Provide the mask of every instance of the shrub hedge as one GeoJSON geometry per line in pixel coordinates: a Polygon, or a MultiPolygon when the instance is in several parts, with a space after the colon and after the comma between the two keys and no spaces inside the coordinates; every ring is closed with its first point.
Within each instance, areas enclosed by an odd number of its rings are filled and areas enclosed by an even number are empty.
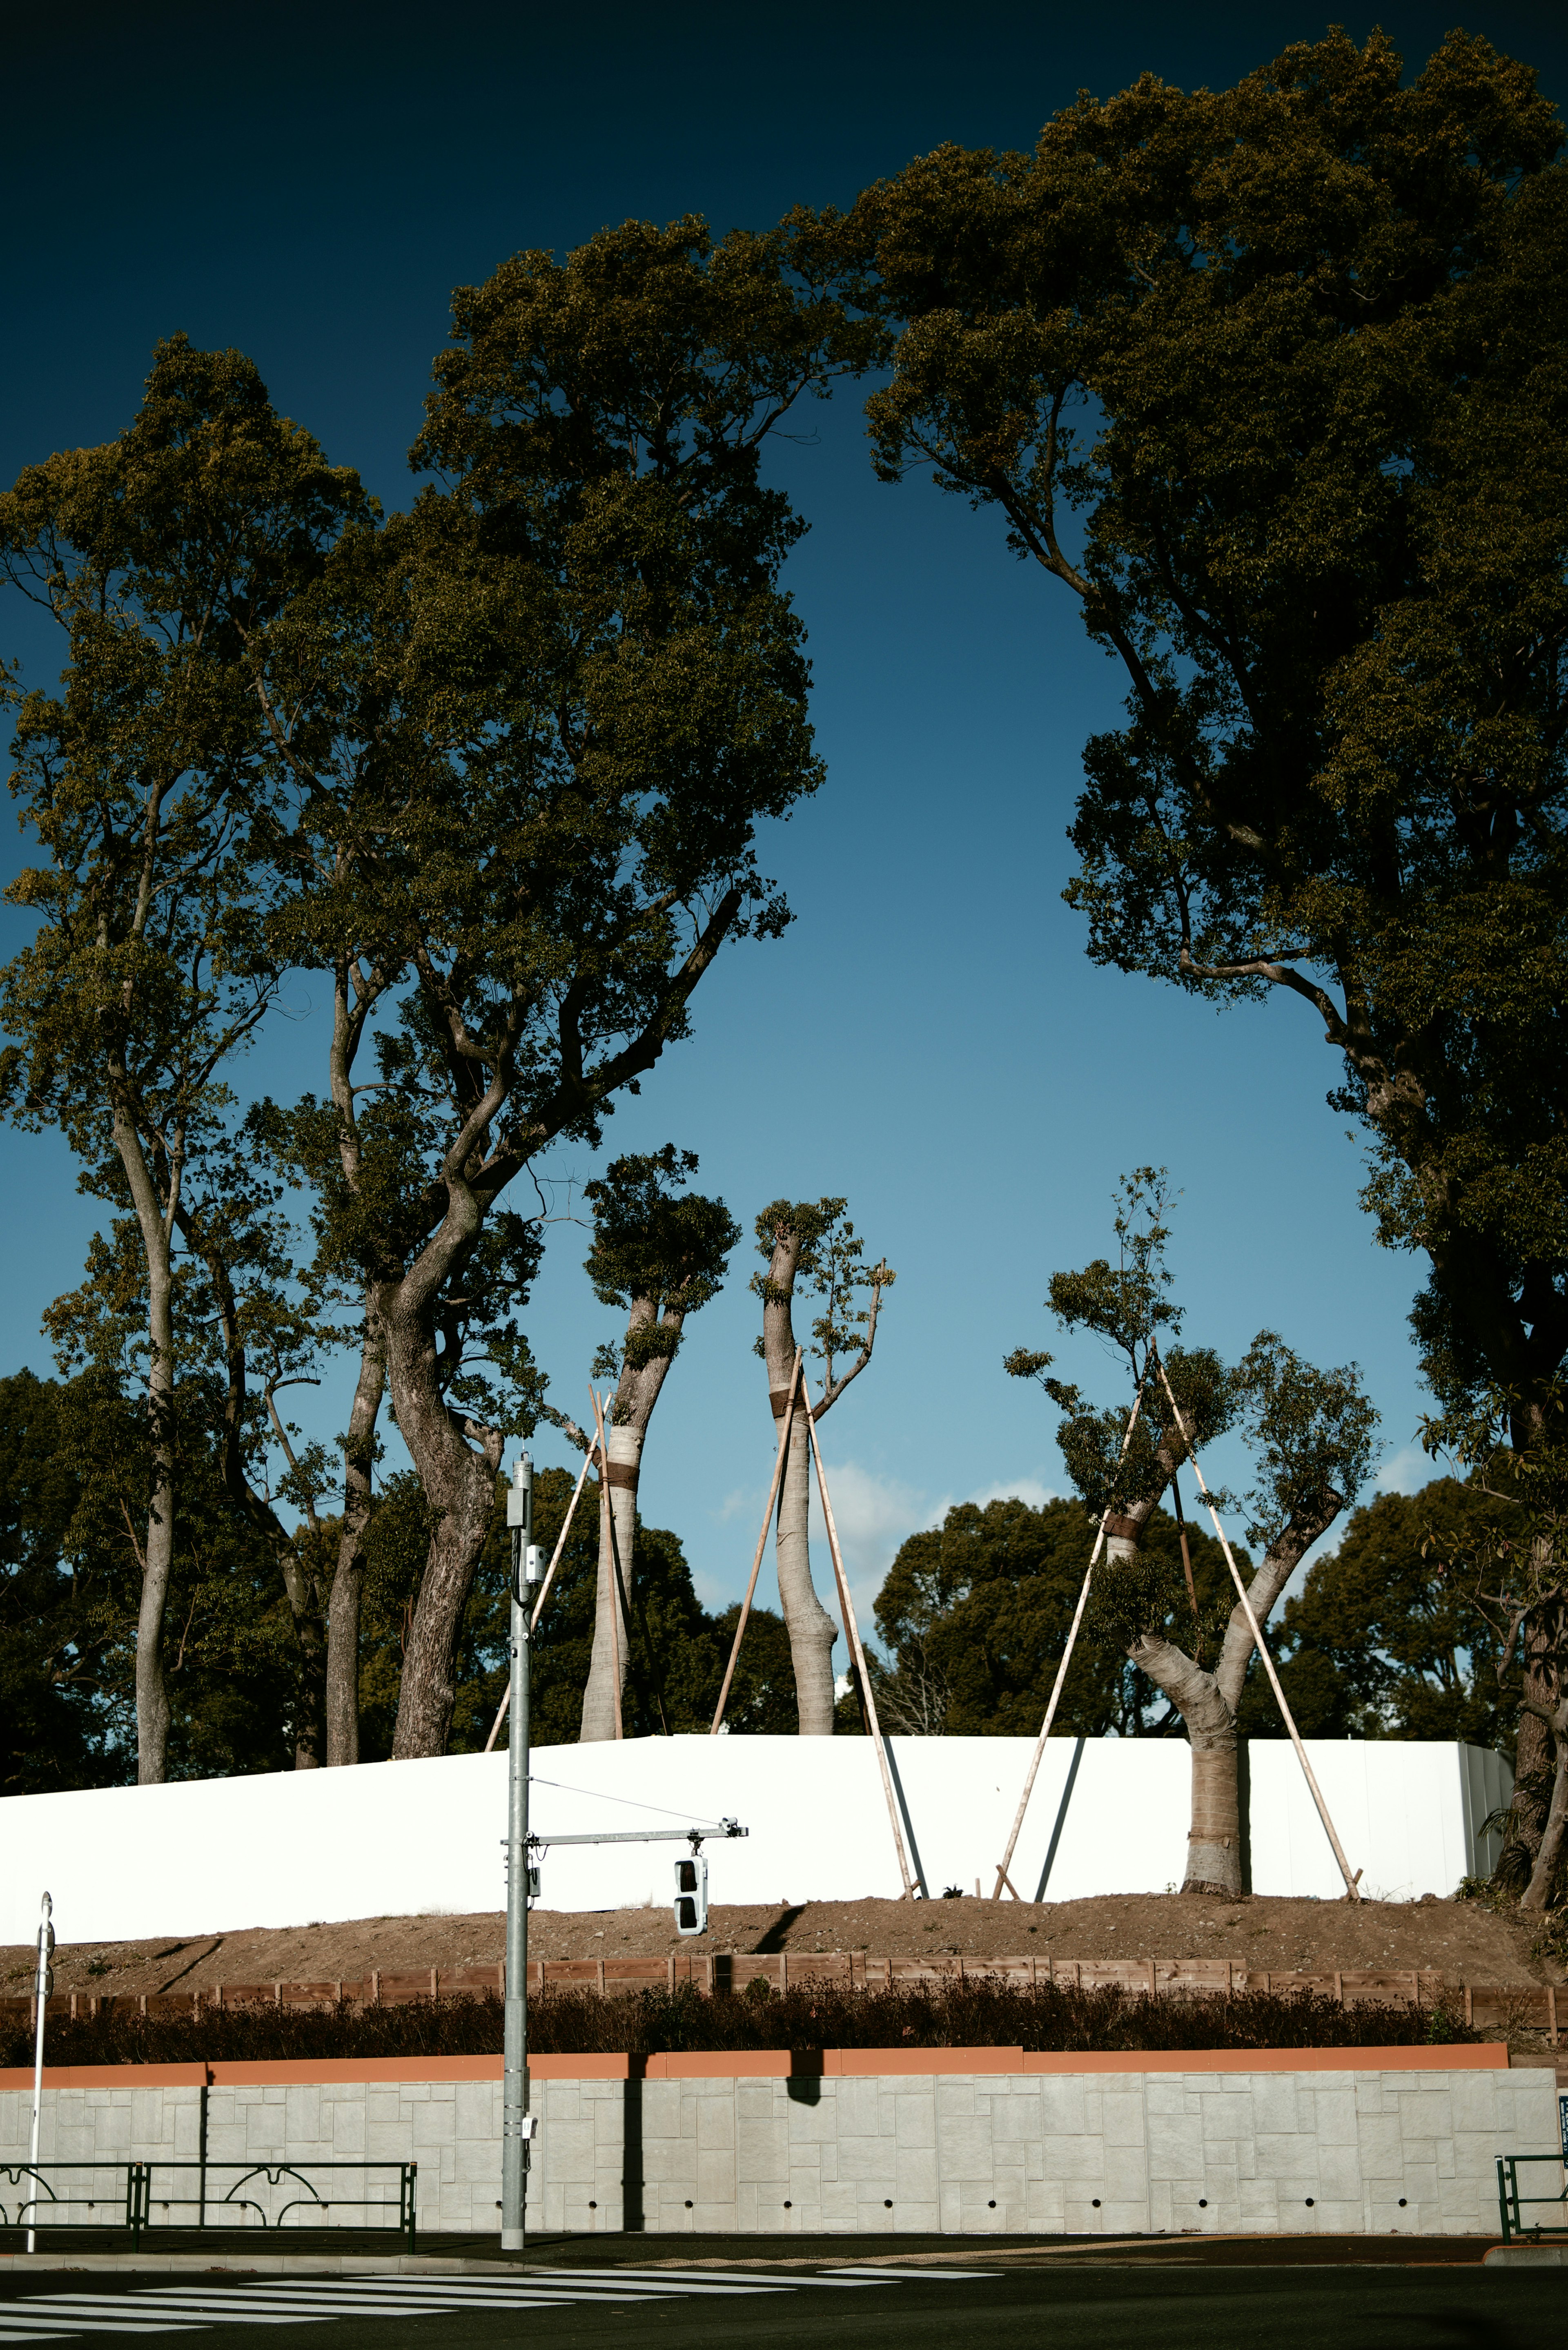
{"type": "MultiPolygon", "coordinates": [[[[800,1986],[779,1995],[759,1982],[739,1995],[710,1995],[690,1985],[608,1995],[574,1988],[549,1988],[529,2001],[529,2043],[537,2054],[625,2053],[644,2055],[669,2051],[1020,2045],[1027,2050],[1059,2053],[1428,2044],[1476,2042],[1482,2036],[1444,2008],[1420,2009],[1366,2002],[1348,2008],[1317,1993],[1157,1994],[967,1977],[961,1982],[914,1982],[886,1987],[800,1986]]],[[[354,2004],[297,2011],[262,2003],[151,2017],[109,2005],[98,2016],[49,2023],[45,2061],[58,2065],[502,2053],[504,2006],[493,1992],[379,2006],[354,2004]]],[[[34,2042],[26,2012],[14,2009],[0,2024],[0,2064],[31,2065],[34,2042]]]]}

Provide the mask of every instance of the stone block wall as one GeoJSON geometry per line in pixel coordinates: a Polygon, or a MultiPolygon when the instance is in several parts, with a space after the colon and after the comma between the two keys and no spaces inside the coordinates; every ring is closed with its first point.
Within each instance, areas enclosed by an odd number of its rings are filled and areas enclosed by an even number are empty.
{"type": "MultiPolygon", "coordinates": [[[[548,2230],[753,2233],[908,2232],[1496,2232],[1495,2158],[1557,2147],[1556,2083],[1548,2070],[1313,2071],[874,2075],[834,2078],[551,2079],[534,2085],[540,2123],[528,2201],[534,2223],[548,2230]]],[[[450,2080],[213,2086],[207,2092],[207,2152],[212,2165],[417,2161],[421,2229],[492,2233],[499,2225],[501,2082],[450,2080]]],[[[61,2088],[46,2092],[42,2158],[73,2162],[194,2158],[200,2146],[202,2090],[172,2086],[61,2088]]],[[[0,2164],[26,2158],[29,2098],[13,2090],[0,2095],[0,2164]]],[[[317,2178],[321,2193],[396,2195],[390,2174],[362,2182],[357,2171],[317,2178]]],[[[275,2215],[296,2184],[247,2188],[275,2215]]],[[[193,2191],[171,2172],[154,2178],[153,2197],[193,2191]]],[[[213,2172],[213,2192],[224,2192],[234,2174],[213,2172]]]]}

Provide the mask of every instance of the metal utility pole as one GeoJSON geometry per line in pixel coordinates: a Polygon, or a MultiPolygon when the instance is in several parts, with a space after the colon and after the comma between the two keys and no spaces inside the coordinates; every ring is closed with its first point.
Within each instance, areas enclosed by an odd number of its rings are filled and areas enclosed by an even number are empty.
{"type": "Polygon", "coordinates": [[[517,1460],[506,1501],[511,1536],[510,1614],[510,1691],[502,2194],[502,2248],[504,2252],[524,2251],[526,2174],[535,2124],[529,2108],[526,2032],[529,1892],[531,1878],[529,1842],[530,1639],[529,1608],[532,1588],[540,1579],[541,1557],[532,1540],[533,1467],[525,1451],[517,1460]]]}
{"type": "Polygon", "coordinates": [[[51,1895],[46,1891],[41,1899],[41,1921],[38,1930],[35,1990],[36,2002],[36,2040],[34,2095],[32,2111],[29,2162],[31,2176],[30,2215],[26,2241],[27,2253],[36,2252],[36,2230],[32,2220],[36,2216],[38,2185],[37,2169],[41,2117],[42,2076],[46,2003],[53,1990],[53,1976],[50,1962],[55,1945],[51,1895]]]}

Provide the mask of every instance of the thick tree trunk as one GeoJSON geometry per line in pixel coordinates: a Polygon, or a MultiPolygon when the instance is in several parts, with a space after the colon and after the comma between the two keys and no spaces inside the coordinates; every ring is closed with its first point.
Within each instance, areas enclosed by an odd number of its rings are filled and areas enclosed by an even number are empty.
{"type": "MultiPolygon", "coordinates": [[[[1127,1650],[1133,1661],[1153,1679],[1183,1718],[1191,1748],[1191,1804],[1184,1892],[1234,1898],[1243,1892],[1239,1753],[1237,1721],[1247,1670],[1256,1647],[1246,1612],[1239,1603],[1231,1609],[1215,1670],[1208,1672],[1172,1643],[1147,1633],[1127,1650]]],[[[1291,1520],[1247,1585],[1249,1603],[1262,1628],[1297,1565],[1344,1507],[1343,1495],[1325,1488],[1312,1511],[1291,1520]]],[[[1127,1517],[1107,1520],[1106,1550],[1110,1559],[1136,1557],[1154,1503],[1136,1504],[1127,1517]]]]}
{"type": "Polygon", "coordinates": [[[319,1588],[316,1575],[306,1572],[293,1545],[286,1541],[280,1552],[281,1571],[290,1606],[299,1653],[299,1690],[295,1756],[296,1770],[321,1767],[325,1753],[326,1643],[324,1638],[319,1588]]]}
{"type": "Polygon", "coordinates": [[[782,1609],[789,1636],[797,1691],[798,1731],[801,1736],[832,1736],[836,1731],[833,1651],[838,1630],[815,1594],[809,1556],[810,1441],[798,1404],[781,1482],[776,1536],[776,1563],[782,1609]]]}
{"type": "Polygon", "coordinates": [[[385,1387],[385,1341],[368,1305],[365,1335],[358,1380],[347,1433],[343,1513],[328,1607],[325,1703],[327,1765],[333,1768],[358,1762],[358,1641],[364,1573],[364,1549],[372,1498],[375,1430],[385,1387]]]}
{"type": "MultiPolygon", "coordinates": [[[[1534,1610],[1522,1627],[1518,1650],[1523,1694],[1532,1709],[1521,1711],[1515,1745],[1515,1793],[1496,1877],[1508,1890],[1517,1893],[1535,1877],[1555,1787],[1552,1733],[1545,1716],[1554,1713],[1560,1700],[1557,1660],[1563,1646],[1562,1609],[1551,1606],[1534,1610]]],[[[1533,1571],[1542,1582],[1550,1576],[1550,1561],[1542,1557],[1539,1539],[1533,1571]]]]}
{"type": "Polygon", "coordinates": [[[149,1335],[151,1356],[149,1382],[151,1486],[138,1624],[135,1674],[139,1784],[160,1783],[166,1780],[171,1711],[161,1649],[161,1637],[172,1571],[176,1494],[174,1433],[174,1353],[171,1275],[166,1235],[160,1234],[163,1243],[149,1270],[149,1335]]]}
{"type": "Polygon", "coordinates": [[[495,1502],[501,1439],[487,1438],[483,1453],[476,1451],[455,1426],[437,1379],[435,1341],[417,1304],[400,1295],[400,1284],[378,1284],[372,1306],[386,1333],[388,1375],[398,1427],[414,1460],[435,1523],[405,1651],[391,1759],[415,1759],[444,1753],[456,1695],[456,1659],[462,1618],[495,1502]]]}
{"type": "Polygon", "coordinates": [[[582,1707],[579,1737],[584,1743],[616,1739],[628,1673],[630,1626],[617,1586],[611,1539],[612,1522],[627,1601],[632,1599],[638,1482],[646,1429],[639,1426],[607,1427],[609,1473],[607,1482],[601,1480],[599,1551],[594,1641],[582,1707]]]}
{"type": "Polygon", "coordinates": [[[1547,1816],[1529,1884],[1521,1902],[1521,1910],[1543,1912],[1551,1904],[1568,1837],[1568,1702],[1558,1706],[1550,1728],[1555,1742],[1555,1769],[1547,1816]]]}
{"type": "MultiPolygon", "coordinates": [[[[790,1640],[797,1695],[799,1735],[833,1735],[835,1704],[832,1652],[837,1630],[815,1592],[809,1556],[809,1440],[799,1420],[805,1396],[804,1378],[780,1488],[775,1550],[782,1611],[790,1640]]],[[[800,1252],[800,1235],[783,1228],[776,1234],[763,1289],[763,1347],[774,1427],[784,1415],[796,1349],[792,1315],[793,1287],[800,1252]]]]}
{"type": "Polygon", "coordinates": [[[148,1282],[148,1330],[149,1498],[138,1623],[135,1675],[139,1783],[161,1783],[166,1780],[171,1711],[161,1650],[161,1638],[171,1577],[176,1501],[175,1369],[171,1232],[179,1190],[178,1144],[171,1175],[172,1194],[166,1219],[134,1118],[129,1114],[130,1085],[122,1066],[111,1079],[114,1138],[140,1232],[148,1282]]]}
{"type": "Polygon", "coordinates": [[[601,1481],[599,1551],[594,1642],[580,1719],[580,1742],[614,1739],[629,1673],[629,1632],[627,1607],[635,1608],[635,1541],[640,1468],[651,1418],[680,1341],[686,1308],[670,1304],[659,1315],[651,1296],[632,1299],[622,1369],[607,1412],[607,1483],[601,1481]],[[615,1567],[618,1549],[622,1590],[618,1592],[615,1567]]]}

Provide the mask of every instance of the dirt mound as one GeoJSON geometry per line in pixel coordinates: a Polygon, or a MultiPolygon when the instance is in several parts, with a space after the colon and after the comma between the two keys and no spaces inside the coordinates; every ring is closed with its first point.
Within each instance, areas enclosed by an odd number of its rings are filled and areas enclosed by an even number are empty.
{"type": "MultiPolygon", "coordinates": [[[[661,1957],[669,1952],[867,1952],[877,1958],[1049,1956],[1056,1960],[1228,1959],[1248,1969],[1312,1973],[1337,1970],[1429,1968],[1469,1984],[1552,1983],[1565,1981],[1564,1969],[1532,1953],[1530,1927],[1474,1904],[1438,1900],[1349,1903],[1262,1896],[1228,1902],[1176,1895],[1133,1895],[1038,1905],[964,1898],[914,1904],[894,1900],[714,1907],[707,1936],[681,1941],[667,1908],[566,1913],[542,1908],[533,1914],[529,1946],[532,1958],[661,1957]]],[[[219,1983],[353,1980],[381,1972],[493,1965],[504,1956],[504,1917],[498,1912],[457,1916],[422,1915],[112,1944],[61,1944],[55,1959],[56,1990],[122,1996],[213,1989],[219,1983]]],[[[26,1991],[33,1966],[30,1948],[0,1948],[0,1987],[12,1996],[26,1991]]]]}

